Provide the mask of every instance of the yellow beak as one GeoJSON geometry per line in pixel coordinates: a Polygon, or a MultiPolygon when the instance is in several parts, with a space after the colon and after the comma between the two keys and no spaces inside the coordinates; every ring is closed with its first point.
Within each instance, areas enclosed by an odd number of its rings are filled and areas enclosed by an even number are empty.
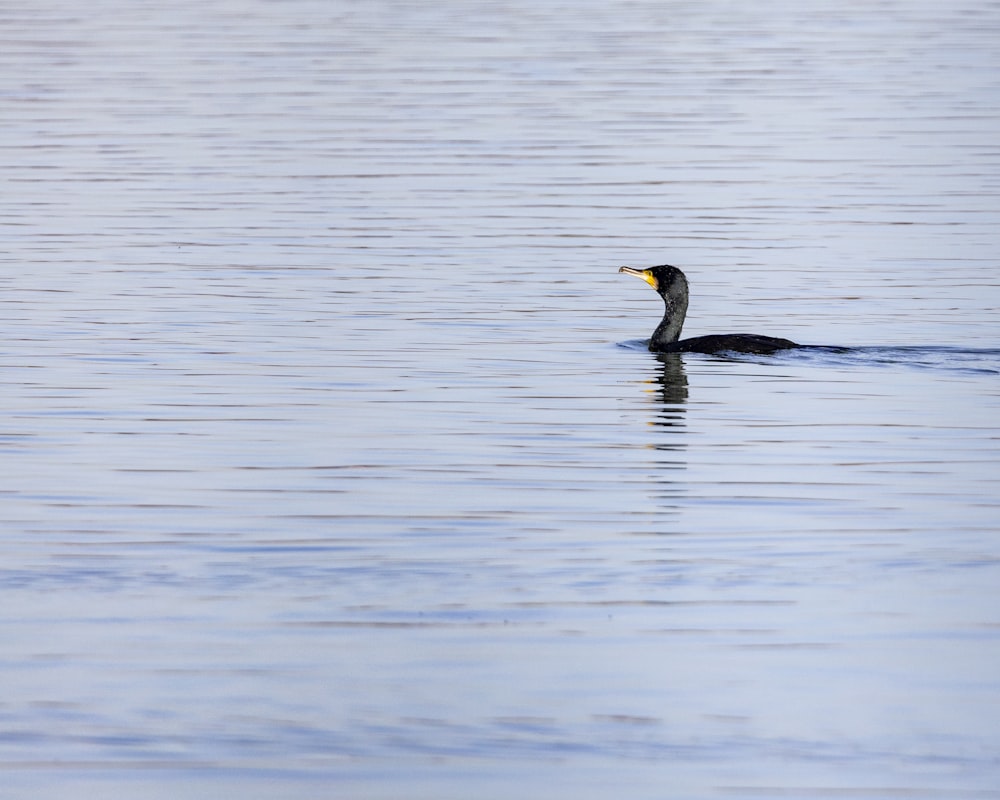
{"type": "Polygon", "coordinates": [[[636,276],[641,278],[650,285],[653,289],[658,291],[658,283],[651,270],[641,270],[625,266],[621,266],[618,273],[624,273],[636,276]]]}

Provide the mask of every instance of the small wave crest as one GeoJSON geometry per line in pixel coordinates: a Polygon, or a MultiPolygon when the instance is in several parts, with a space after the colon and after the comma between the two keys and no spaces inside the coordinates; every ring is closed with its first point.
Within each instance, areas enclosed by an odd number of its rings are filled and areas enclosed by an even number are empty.
{"type": "MultiPolygon", "coordinates": [[[[767,356],[735,352],[723,352],[713,355],[693,353],[683,355],[704,358],[771,363],[788,363],[794,361],[833,366],[900,366],[924,369],[935,369],[982,375],[1000,375],[1000,348],[968,348],[948,346],[849,346],[803,345],[797,348],[778,351],[767,356]]],[[[636,339],[619,342],[616,346],[630,350],[646,351],[649,340],[636,339]]]]}

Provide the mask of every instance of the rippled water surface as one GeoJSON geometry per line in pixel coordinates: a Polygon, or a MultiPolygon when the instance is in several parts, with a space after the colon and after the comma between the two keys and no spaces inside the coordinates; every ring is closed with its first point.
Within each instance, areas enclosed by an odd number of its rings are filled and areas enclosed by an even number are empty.
{"type": "Polygon", "coordinates": [[[41,2],[0,8],[0,157],[4,185],[0,362],[0,797],[469,798],[1000,797],[1000,8],[995,2],[811,2],[445,3],[227,0],[41,2]],[[825,347],[765,356],[653,356],[641,346],[662,313],[659,298],[617,266],[681,265],[693,286],[686,334],[752,330],[825,347]]]}

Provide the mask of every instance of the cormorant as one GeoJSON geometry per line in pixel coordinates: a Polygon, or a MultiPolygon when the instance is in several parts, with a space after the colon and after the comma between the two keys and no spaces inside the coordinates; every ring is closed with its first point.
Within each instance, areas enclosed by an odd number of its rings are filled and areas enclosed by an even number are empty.
{"type": "Polygon", "coordinates": [[[644,269],[638,269],[622,266],[618,272],[637,276],[647,282],[663,299],[666,307],[664,317],[653,333],[648,345],[649,351],[662,353],[679,352],[716,353],[723,352],[736,352],[760,354],[768,354],[781,350],[803,346],[789,340],[754,334],[727,334],[701,336],[679,340],[688,305],[689,292],[687,279],[681,270],[668,264],[644,269]]]}

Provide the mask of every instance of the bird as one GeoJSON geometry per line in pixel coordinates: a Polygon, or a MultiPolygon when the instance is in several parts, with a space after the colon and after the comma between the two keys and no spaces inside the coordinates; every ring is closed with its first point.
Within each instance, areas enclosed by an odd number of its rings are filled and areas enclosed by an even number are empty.
{"type": "Polygon", "coordinates": [[[782,350],[804,347],[794,342],[786,339],[755,334],[716,334],[680,339],[680,335],[688,306],[689,291],[687,278],[681,270],[671,265],[661,265],[643,269],[621,266],[619,272],[639,277],[647,283],[661,296],[665,304],[664,317],[654,331],[648,343],[648,350],[658,353],[681,353],[688,352],[713,354],[729,352],[759,354],[771,354],[782,350]]]}

